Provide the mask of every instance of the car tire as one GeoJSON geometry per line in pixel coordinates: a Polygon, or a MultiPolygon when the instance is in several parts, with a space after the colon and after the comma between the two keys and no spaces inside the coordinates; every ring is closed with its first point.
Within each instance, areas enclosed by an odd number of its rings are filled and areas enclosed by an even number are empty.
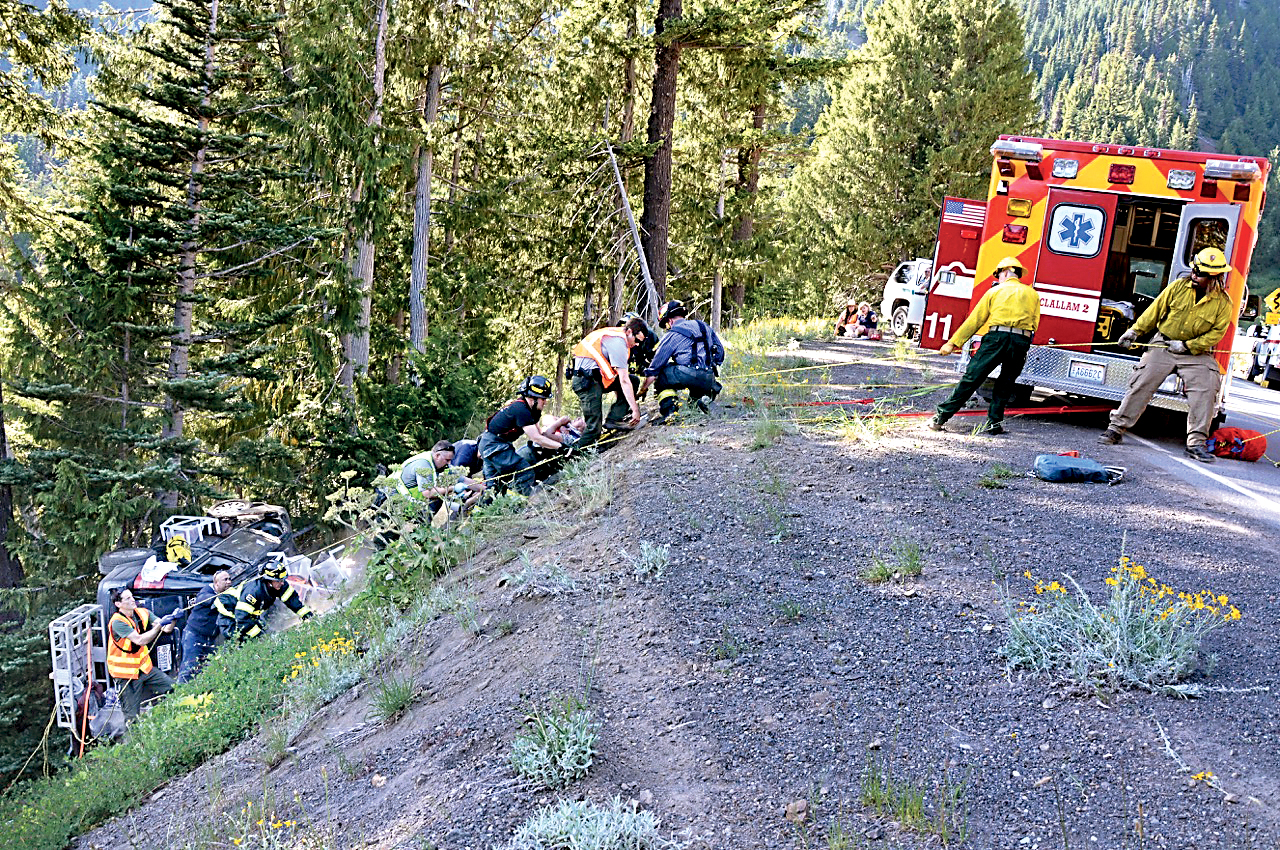
{"type": "Polygon", "coordinates": [[[907,304],[900,304],[893,309],[891,317],[890,328],[894,335],[899,338],[904,338],[909,336],[911,327],[908,320],[909,308],[907,304]]]}
{"type": "Polygon", "coordinates": [[[110,551],[100,556],[98,563],[100,573],[105,576],[112,573],[123,566],[140,566],[157,553],[150,548],[127,548],[110,551]]]}

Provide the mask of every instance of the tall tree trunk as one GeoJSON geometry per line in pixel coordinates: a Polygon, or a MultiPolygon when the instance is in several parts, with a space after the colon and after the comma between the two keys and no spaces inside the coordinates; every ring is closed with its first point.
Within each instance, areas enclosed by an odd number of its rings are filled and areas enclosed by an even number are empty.
{"type": "MultiPolygon", "coordinates": [[[[672,144],[681,44],[675,43],[660,43],[655,52],[655,70],[647,136],[648,143],[659,145],[654,153],[645,160],[643,215],[640,223],[643,247],[659,300],[666,299],[669,224],[672,184],[672,144]]],[[[660,0],[655,26],[655,37],[660,39],[668,24],[682,16],[682,0],[660,0]]]]}
{"type": "MultiPolygon", "coordinates": [[[[619,141],[624,145],[633,139],[636,87],[636,65],[634,57],[628,54],[623,66],[623,105],[619,141]]],[[[626,279],[624,274],[626,265],[620,258],[617,270],[611,278],[608,303],[609,324],[616,325],[625,310],[624,304],[626,279]]],[[[614,230],[613,245],[626,246],[629,236],[626,222],[623,195],[619,193],[616,214],[617,225],[614,230]]],[[[634,12],[628,22],[628,39],[637,38],[638,26],[634,12]]],[[[620,247],[620,257],[628,256],[625,247],[620,247]]]]}
{"type": "MultiPolygon", "coordinates": [[[[432,186],[434,161],[434,144],[429,138],[419,145],[417,153],[411,272],[409,299],[410,345],[419,353],[424,352],[427,333],[427,314],[424,297],[427,281],[430,251],[430,232],[432,209],[432,186]]],[[[419,104],[428,128],[436,123],[439,111],[442,67],[439,63],[429,66],[426,87],[419,104]]]]}
{"type": "MultiPolygon", "coordinates": [[[[11,485],[3,483],[0,487],[0,588],[16,587],[22,580],[25,575],[19,558],[10,552],[7,546],[7,539],[13,515],[13,498],[11,485]]],[[[0,379],[0,462],[10,460],[10,455],[5,424],[3,389],[3,383],[0,379]]]]}
{"type": "MultiPolygon", "coordinates": [[[[722,254],[716,257],[713,278],[711,314],[711,327],[719,333],[722,324],[723,276],[724,261],[722,254]]],[[[722,222],[725,217],[726,172],[730,151],[726,148],[722,153],[719,172],[717,199],[715,215],[717,221],[722,222]]]]}
{"type": "MultiPolygon", "coordinates": [[[[398,349],[388,358],[387,371],[387,385],[394,385],[399,383],[404,356],[402,349],[398,349]]],[[[398,339],[403,334],[406,318],[406,311],[402,309],[395,311],[392,317],[392,325],[398,339]]]]}
{"type": "MultiPolygon", "coordinates": [[[[344,336],[344,359],[341,380],[350,398],[354,398],[354,377],[367,374],[370,358],[370,335],[375,252],[372,213],[367,221],[358,222],[359,232],[351,275],[357,284],[360,295],[356,330],[344,336]]],[[[372,78],[374,101],[365,126],[378,130],[382,125],[382,110],[385,87],[386,67],[386,46],[389,18],[389,0],[380,0],[375,45],[374,70],[372,78]]],[[[368,186],[378,179],[376,174],[361,175],[358,183],[359,198],[363,199],[368,186]]],[[[375,149],[380,145],[381,133],[375,132],[373,142],[375,149]]]]}
{"type": "Polygon", "coordinates": [[[557,347],[557,355],[555,379],[555,397],[554,412],[556,416],[560,415],[563,408],[564,375],[566,362],[566,352],[568,348],[568,335],[570,312],[570,298],[567,290],[562,305],[562,310],[559,345],[557,347]]]}
{"type": "MultiPolygon", "coordinates": [[[[763,148],[758,134],[765,128],[766,104],[758,102],[753,108],[753,129],[757,132],[752,144],[739,150],[738,163],[738,194],[747,196],[741,202],[742,213],[734,228],[733,239],[738,242],[751,242],[754,237],[754,210],[759,181],[759,165],[763,148]]],[[[744,308],[746,283],[751,273],[740,267],[735,277],[731,291],[736,310],[736,316],[741,317],[744,308]]]]}
{"type": "MultiPolygon", "coordinates": [[[[189,375],[197,259],[199,248],[199,232],[203,217],[203,175],[208,154],[207,139],[211,121],[210,117],[211,93],[216,66],[215,40],[218,32],[219,0],[212,0],[209,10],[209,20],[206,35],[203,92],[196,129],[199,142],[191,162],[185,199],[186,218],[186,236],[181,246],[174,311],[175,332],[171,338],[167,380],[171,382],[185,380],[189,375]]],[[[161,436],[167,439],[183,437],[185,412],[182,402],[170,394],[166,394],[166,420],[161,436]]],[[[162,501],[167,508],[176,508],[178,497],[176,489],[165,493],[162,501]]]]}

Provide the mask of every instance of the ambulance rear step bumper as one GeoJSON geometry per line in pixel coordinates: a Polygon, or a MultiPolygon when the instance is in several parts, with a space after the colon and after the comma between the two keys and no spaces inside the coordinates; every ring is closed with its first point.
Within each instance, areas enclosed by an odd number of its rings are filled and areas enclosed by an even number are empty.
{"type": "MultiPolygon", "coordinates": [[[[1139,362],[1138,358],[1108,354],[1082,353],[1063,349],[1032,346],[1018,383],[1100,399],[1119,401],[1124,397],[1134,368],[1139,362]]],[[[1153,406],[1186,413],[1188,405],[1181,381],[1176,375],[1170,375],[1149,403],[1153,406]]]]}

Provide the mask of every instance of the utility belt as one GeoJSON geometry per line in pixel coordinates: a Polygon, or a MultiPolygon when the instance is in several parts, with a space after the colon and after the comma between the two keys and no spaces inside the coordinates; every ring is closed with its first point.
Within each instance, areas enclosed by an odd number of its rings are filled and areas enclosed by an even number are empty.
{"type": "Polygon", "coordinates": [[[601,374],[599,369],[579,369],[570,367],[565,369],[565,377],[568,379],[579,377],[600,379],[601,374]]]}
{"type": "Polygon", "coordinates": [[[1005,332],[1028,338],[1034,337],[1035,331],[1007,326],[993,326],[988,329],[991,332],[1005,332]]]}

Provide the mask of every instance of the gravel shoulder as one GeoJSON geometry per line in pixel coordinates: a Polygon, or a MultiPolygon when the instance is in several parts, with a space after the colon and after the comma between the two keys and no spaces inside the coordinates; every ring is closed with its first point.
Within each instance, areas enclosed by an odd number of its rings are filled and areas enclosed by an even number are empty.
{"type": "MultiPolygon", "coordinates": [[[[601,458],[615,478],[612,505],[585,517],[551,491],[534,498],[528,518],[449,579],[477,604],[479,636],[445,616],[411,637],[390,672],[413,675],[425,691],[409,712],[389,725],[367,720],[374,682],[360,684],[321,711],[293,741],[289,757],[269,770],[260,760],[265,741],[252,740],[160,790],[146,806],[79,839],[79,848],[191,847],[193,823],[218,825],[265,792],[293,804],[301,824],[293,846],[471,849],[498,847],[536,809],[558,799],[631,800],[659,816],[664,834],[692,848],[824,848],[837,825],[857,847],[934,847],[940,840],[872,815],[858,801],[868,763],[890,764],[894,778],[923,787],[928,811],[942,785],[960,785],[967,848],[1069,847],[1268,848],[1280,846],[1280,663],[1272,649],[1280,630],[1275,533],[1232,502],[1206,498],[1164,470],[1158,453],[1126,444],[1104,459],[1093,452],[1099,419],[1018,416],[1003,437],[971,436],[966,428],[935,435],[918,419],[905,419],[862,441],[808,424],[755,451],[758,427],[735,407],[697,425],[644,429],[601,458]],[[998,658],[1004,619],[996,587],[1031,596],[1023,570],[1048,579],[1069,573],[1095,594],[1123,550],[1176,588],[1220,587],[1243,611],[1243,620],[1210,636],[1199,681],[1216,690],[1189,702],[1142,693],[1085,696],[1044,677],[1005,675],[998,658]],[[560,793],[529,790],[507,765],[512,740],[532,707],[583,694],[600,725],[599,755],[589,776],[560,793]],[[1050,484],[1019,475],[990,490],[979,482],[997,463],[1023,473],[1039,453],[1071,449],[1129,467],[1120,486],[1050,484]],[[557,562],[579,579],[576,593],[546,598],[517,596],[508,580],[520,551],[537,564],[557,562]],[[925,569],[919,578],[872,586],[859,573],[904,541],[920,545],[925,569]],[[619,551],[642,541],[670,544],[670,565],[658,581],[640,582],[619,551]],[[1212,770],[1222,791],[1189,777],[1212,770]]],[[[824,398],[879,397],[954,378],[927,361],[895,359],[891,344],[807,344],[802,355],[833,364],[824,398]]],[[[946,391],[901,402],[927,411],[946,391]]]]}

